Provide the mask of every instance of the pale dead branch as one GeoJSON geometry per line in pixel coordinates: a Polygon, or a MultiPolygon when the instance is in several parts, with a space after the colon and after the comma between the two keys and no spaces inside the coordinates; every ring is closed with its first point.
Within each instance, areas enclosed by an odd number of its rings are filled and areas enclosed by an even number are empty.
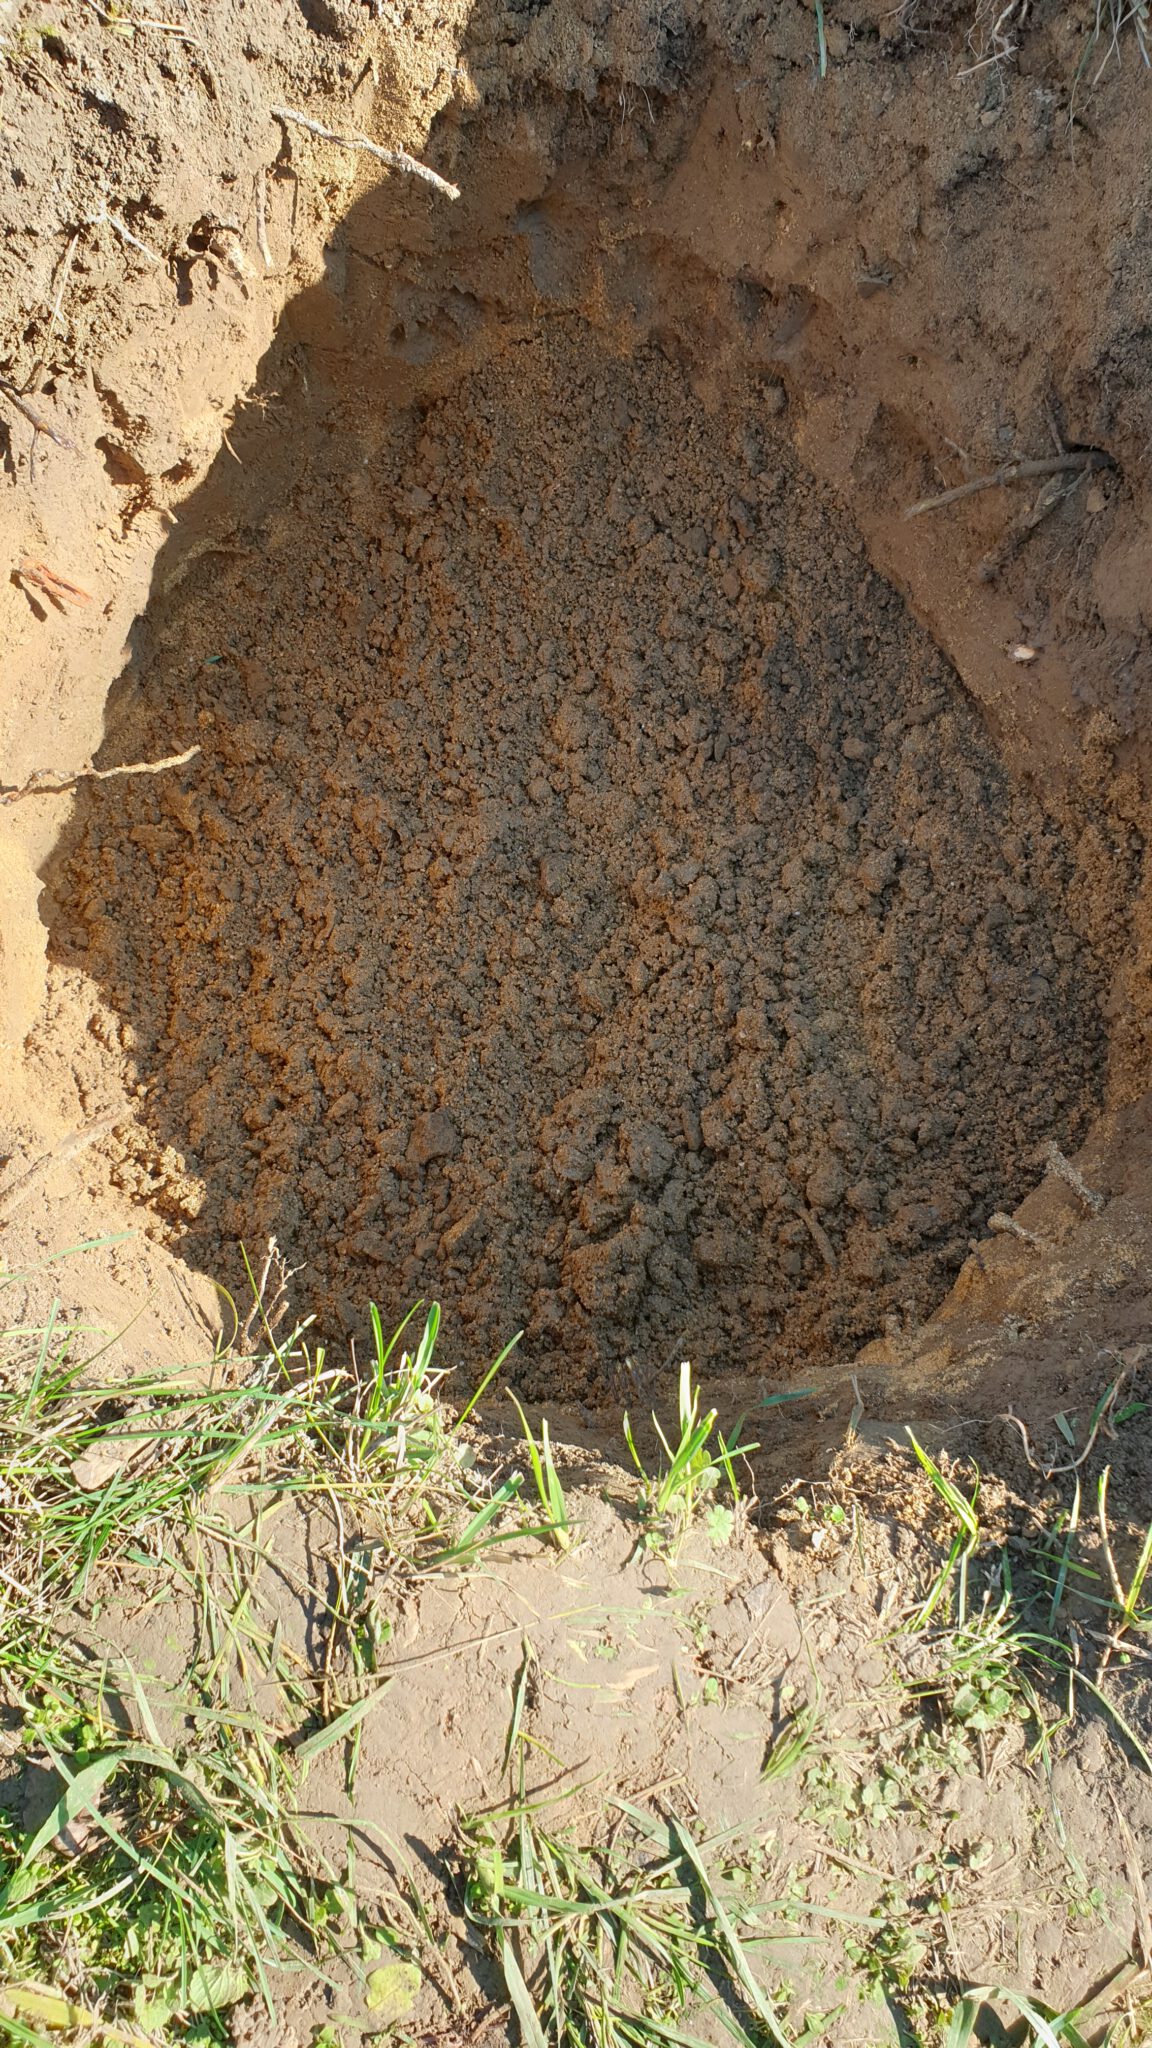
{"type": "Polygon", "coordinates": [[[451,200],[460,198],[460,188],[449,182],[405,151],[386,149],[362,136],[344,136],[296,110],[284,107],[273,107],[270,111],[275,119],[299,126],[320,139],[348,149],[365,151],[390,168],[417,177],[451,200]]]}
{"type": "Polygon", "coordinates": [[[130,776],[155,774],[183,766],[200,754],[202,748],[197,744],[181,753],[155,761],[124,764],[104,769],[86,765],[72,775],[54,782],[44,781],[44,770],[20,787],[0,790],[0,802],[10,804],[31,796],[53,796],[68,792],[86,780],[107,780],[130,776]]]}
{"type": "Polygon", "coordinates": [[[952,488],[938,495],[918,502],[905,509],[904,518],[910,519],[957,502],[972,495],[1018,481],[1055,475],[1064,472],[1093,470],[1114,467],[1110,457],[1098,450],[1077,450],[1053,457],[1016,461],[1004,464],[994,472],[952,488]]]}

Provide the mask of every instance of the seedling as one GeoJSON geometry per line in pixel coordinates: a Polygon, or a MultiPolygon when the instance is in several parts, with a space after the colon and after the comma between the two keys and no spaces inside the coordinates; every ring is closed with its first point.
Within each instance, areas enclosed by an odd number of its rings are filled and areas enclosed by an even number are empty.
{"type": "Polygon", "coordinates": [[[563,1489],[553,1458],[548,1420],[541,1418],[541,1438],[538,1446],[525,1413],[515,1395],[509,1395],[520,1419],[538,1498],[545,1514],[549,1517],[547,1534],[558,1550],[567,1551],[571,1546],[572,1536],[563,1489]]]}
{"type": "Polygon", "coordinates": [[[907,1429],[907,1434],[918,1461],[928,1476],[935,1491],[955,1519],[956,1527],[948,1558],[916,1618],[916,1627],[925,1628],[958,1569],[957,1618],[962,1625],[966,1617],[969,1562],[979,1543],[980,1527],[977,1511],[979,1477],[970,1498],[961,1492],[922,1448],[911,1430],[907,1429]]]}
{"type": "Polygon", "coordinates": [[[624,1436],[641,1481],[640,1499],[641,1547],[673,1555],[704,1502],[713,1502],[707,1525],[712,1542],[720,1545],[729,1541],[734,1524],[734,1510],[711,1500],[723,1477],[727,1481],[734,1505],[739,1505],[740,1494],[733,1463],[737,1451],[744,1456],[759,1448],[758,1444],[738,1445],[739,1424],[727,1439],[720,1435],[711,1443],[718,1415],[714,1408],[701,1418],[699,1410],[699,1390],[692,1387],[690,1362],[681,1364],[679,1383],[679,1438],[674,1449],[655,1414],[651,1417],[668,1464],[661,1474],[649,1475],[637,1451],[628,1413],[623,1418],[624,1436]]]}
{"type": "Polygon", "coordinates": [[[812,1760],[815,1734],[820,1723],[821,1705],[818,1692],[815,1700],[795,1710],[767,1749],[761,1769],[761,1777],[767,1780],[781,1780],[812,1760]]]}

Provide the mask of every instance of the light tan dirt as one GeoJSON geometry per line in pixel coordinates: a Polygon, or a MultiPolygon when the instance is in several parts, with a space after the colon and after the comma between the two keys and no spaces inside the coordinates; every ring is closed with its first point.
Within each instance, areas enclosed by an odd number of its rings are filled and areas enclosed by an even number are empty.
{"type": "MultiPolygon", "coordinates": [[[[438,1943],[412,1942],[424,1979],[411,2025],[419,2041],[516,2040],[500,1977],[464,1910],[466,1831],[485,1815],[499,1836],[521,1769],[536,1824],[584,1847],[622,1838],[621,1801],[687,1825],[715,1874],[730,1878],[750,1954],[792,2041],[824,2017],[821,2038],[845,2048],[901,2039],[865,1959],[915,1942],[910,1996],[893,2000],[910,2039],[928,2041],[947,1985],[986,1982],[1039,1986],[1052,2004],[1076,2004],[1122,1966],[1134,1919],[1129,1860],[1152,1840],[1152,1787],[1132,1767],[1114,1722],[1088,1718],[1055,1737],[1049,1770],[1028,1768],[1029,1729],[1009,1717],[985,1741],[915,1694],[940,1668],[909,1620],[945,1556],[952,1529],[911,1454],[857,1444],[809,1499],[786,1507],[766,1547],[744,1525],[719,1549],[697,1527],[672,1562],[639,1547],[632,1483],[597,1453],[561,1455],[575,1546],[562,1556],[525,1540],[490,1552],[484,1572],[399,1586],[384,1572],[371,1585],[367,1606],[391,1627],[349,1791],[349,1747],[336,1743],[308,1769],[301,1801],[305,1839],[339,1873],[352,1847],[364,1926],[379,1918],[407,1937],[416,1929],[395,1898],[422,1899],[438,1943]],[[806,1708],[814,1708],[811,1739],[792,1770],[765,1776],[764,1764],[806,1708]]],[[[294,1672],[324,1667],[336,1701],[358,1688],[300,1584],[329,1588],[334,1560],[354,1554],[360,1537],[351,1500],[340,1519],[292,1505],[276,1521],[275,1557],[253,1574],[244,1609],[254,1643],[271,1631],[294,1672]]],[[[168,1741],[186,1738],[185,1674],[207,1655],[190,1602],[149,1598],[155,1574],[142,1567],[124,1573],[118,1611],[101,1610],[102,1646],[126,1646],[168,1741]]],[[[303,2018],[280,2011],[274,2038],[298,2048],[321,2018],[348,2015],[350,2040],[365,2026],[356,1979],[337,1962],[330,2008],[306,1983],[303,2018]]],[[[1008,1540],[1023,1572],[1038,1523],[1011,1486],[994,1481],[981,1500],[985,1539],[1008,1540]]],[[[234,1688],[288,1736],[301,1712],[252,1655],[234,1688]]],[[[1139,1665],[1107,1680],[1116,1707],[1143,1726],[1147,1682],[1139,1665]]],[[[236,2040],[272,2041],[257,2000],[235,2017],[236,2040]]],[[[729,2037],[707,2011],[692,2014],[692,2037],[719,2044],[729,2037]]],[[[1004,1467],[1032,1493],[1028,1469],[1009,1455],[1004,1467]]]]}

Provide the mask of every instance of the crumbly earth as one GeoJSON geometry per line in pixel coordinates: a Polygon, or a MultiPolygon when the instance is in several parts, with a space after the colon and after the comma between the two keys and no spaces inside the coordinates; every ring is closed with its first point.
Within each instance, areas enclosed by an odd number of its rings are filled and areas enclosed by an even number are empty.
{"type": "Polygon", "coordinates": [[[328,1328],[355,1328],[370,1297],[391,1317],[421,1293],[449,1300],[480,1355],[526,1327],[520,1370],[538,1390],[619,1388],[626,1356],[653,1381],[688,1355],[704,1370],[825,1356],[878,1334],[892,1310],[933,1304],[991,1210],[1010,1206],[1034,1179],[1039,1140],[1077,1136],[1099,1076],[1098,974],[1066,908],[1072,861],[1039,804],[1008,781],[943,661],[796,458],[761,386],[717,420],[656,347],[621,359],[581,320],[548,322],[429,405],[390,418],[374,442],[346,428],[304,449],[275,520],[186,584],[157,652],[138,666],[119,743],[141,758],[202,743],[187,773],[98,789],[79,803],[78,841],[56,886],[63,942],[128,1026],[154,1132],[206,1191],[186,1246],[197,1264],[234,1282],[230,1246],[276,1235],[328,1328]]]}
{"type": "MultiPolygon", "coordinates": [[[[1145,1665],[1100,1641],[1109,1580],[1091,1522],[1107,1464],[1116,1568],[1130,1584],[1152,1508],[1145,1405],[1152,1221],[1148,842],[1150,179],[1147,84],[1130,38],[1092,47],[1093,6],[1017,12],[1005,52],[987,9],[957,0],[825,0],[826,76],[808,0],[547,0],[167,0],[163,9],[0,1],[0,634],[13,687],[0,689],[0,1269],[10,1320],[126,1331],[99,1371],[167,1371],[213,1351],[221,1315],[212,1290],[273,1227],[307,1268],[292,1293],[331,1333],[437,1286],[462,1380],[523,1320],[522,1384],[548,1399],[579,1543],[563,1557],[497,1550],[471,1580],[372,1589],[394,1634],[389,1690],[365,1727],[358,1808],[410,1856],[444,1948],[425,1951],[418,2040],[507,2038],[503,1983],[462,1919],[459,1815],[503,1801],[512,1686],[536,1649],[527,1729],[540,1774],[589,1772],[588,1803],[557,1808],[588,1839],[602,1794],[736,1826],[751,1908],[785,1901],[757,1958],[796,2035],[849,2047],[930,2029],[965,1982],[996,1977],[1062,2003],[1144,1982],[1150,1781],[1115,1712],[1147,1747],[1145,1665]],[[968,1732],[909,1623],[955,1533],[908,1454],[864,1459],[885,1418],[982,1467],[981,1509],[1040,1628],[1079,1511],[1076,1719],[1038,1759],[1016,1714],[968,1732]],[[619,1479],[621,1393],[651,1468],[647,1397],[669,1425],[668,1367],[690,1352],[727,1427],[753,1409],[760,1516],[722,1550],[698,1527],[673,1571],[635,1553],[634,1488],[619,1479]],[[456,203],[275,115],[280,108],[423,155],[462,187],[456,203]],[[1073,448],[1103,466],[976,493],[916,521],[905,508],[1012,460],[1073,448]],[[47,781],[200,744],[183,773],[46,794],[47,781]],[[804,1700],[821,1713],[807,1759],[783,1780],[760,1767],[804,1700]],[[1042,1139],[1074,1145],[1099,1104],[1072,1183],[1036,1160],[1042,1139]],[[854,1459],[820,1485],[847,1430],[854,1459]]],[[[89,1622],[183,1712],[197,1641],[172,1585],[134,1565],[89,1622]]],[[[315,1620],[284,1591],[299,1542],[334,1584],[359,1536],[353,1498],[322,1532],[280,1510],[254,1596],[306,1658],[315,1620]]],[[[310,1784],[316,1810],[357,1818],[335,1750],[310,1784]]],[[[376,1835],[359,1868],[366,1911],[402,1879],[376,1835]]],[[[308,2040],[312,2025],[239,2011],[236,2041],[308,2040]]],[[[477,1454],[523,1466],[520,1437],[477,1454]]]]}
{"type": "MultiPolygon", "coordinates": [[[[1130,217],[1083,118],[1074,173],[1057,145],[1053,109],[1075,113],[1065,37],[1038,29],[1020,66],[946,91],[959,49],[913,50],[861,8],[829,23],[830,75],[812,89],[810,14],[783,6],[762,29],[721,1],[663,16],[582,5],[411,14],[402,31],[352,0],[272,12],[237,2],[180,32],[105,22],[89,7],[45,39],[24,7],[4,48],[15,197],[0,294],[13,316],[5,373],[78,445],[68,452],[12,417],[4,515],[13,554],[73,577],[94,602],[60,611],[17,575],[5,599],[28,686],[7,709],[14,778],[70,767],[92,746],[119,644],[163,528],[149,615],[109,708],[106,765],[203,744],[184,776],[106,784],[78,798],[65,860],[51,854],[71,798],[25,799],[3,814],[8,1063],[0,1080],[6,1197],[31,1161],[60,1159],[57,1208],[23,1202],[13,1257],[52,1249],[68,1212],[136,1222],[235,1287],[238,1244],[280,1230],[330,1330],[435,1285],[471,1315],[476,1355],[525,1325],[524,1383],[614,1394],[691,1352],[702,1369],[780,1372],[910,1326],[937,1301],[984,1220],[1035,1183],[1037,1141],[1075,1142],[1098,1099],[1123,1104],[1144,1087],[1147,1011],[1137,612],[1140,287],[1123,260],[1130,217]],[[908,500],[1038,445],[1093,445],[1107,466],[1052,504],[985,492],[928,521],[904,521],[908,500]],[[419,150],[461,185],[458,203],[283,122],[284,104],[419,150]],[[1105,252],[1116,286],[1103,300],[1052,292],[1049,276],[1071,228],[1105,252]],[[991,720],[992,741],[869,561],[891,569],[991,720]],[[277,344],[203,484],[205,460],[286,299],[277,344]],[[33,108],[52,107],[70,168],[60,201],[33,108]],[[48,873],[53,969],[43,982],[36,868],[48,873]],[[996,263],[980,259],[982,218],[994,223],[996,263]]],[[[1140,115],[1120,66],[1091,101],[1118,139],[1140,115]]]]}

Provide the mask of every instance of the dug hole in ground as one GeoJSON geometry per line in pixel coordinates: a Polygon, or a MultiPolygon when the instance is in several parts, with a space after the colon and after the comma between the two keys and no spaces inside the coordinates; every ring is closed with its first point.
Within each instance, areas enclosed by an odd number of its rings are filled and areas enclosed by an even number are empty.
{"type": "Polygon", "coordinates": [[[0,1234],[6,1329],[0,1385],[0,2040],[348,2048],[368,2037],[429,2044],[1024,2044],[1133,2048],[1151,2037],[1152,1877],[1149,1026],[1148,783],[1152,187],[1145,14],[987,6],[518,0],[396,8],[377,0],[175,0],[165,8],[0,5],[0,614],[0,1234]]]}

